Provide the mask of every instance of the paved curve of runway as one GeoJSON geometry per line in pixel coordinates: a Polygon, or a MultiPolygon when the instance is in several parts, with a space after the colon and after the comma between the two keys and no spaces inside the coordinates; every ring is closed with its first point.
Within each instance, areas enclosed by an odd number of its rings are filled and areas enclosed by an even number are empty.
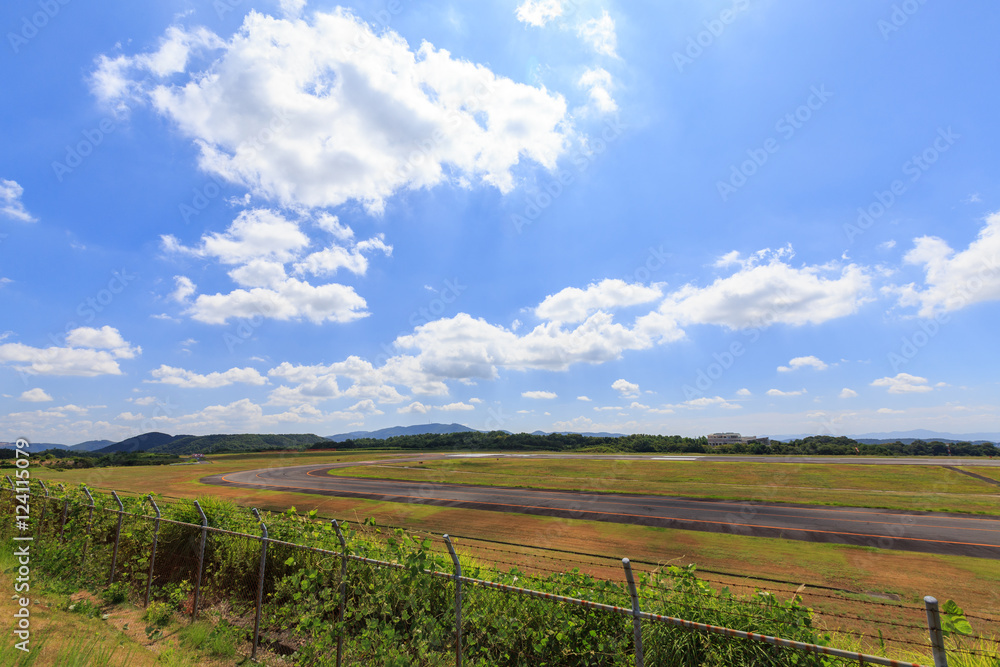
{"type": "Polygon", "coordinates": [[[470,509],[516,513],[777,538],[1000,559],[1000,518],[931,512],[730,501],[611,493],[594,493],[341,477],[327,474],[332,469],[379,463],[397,463],[443,457],[425,454],[415,458],[284,467],[213,475],[200,480],[207,484],[470,509]]]}

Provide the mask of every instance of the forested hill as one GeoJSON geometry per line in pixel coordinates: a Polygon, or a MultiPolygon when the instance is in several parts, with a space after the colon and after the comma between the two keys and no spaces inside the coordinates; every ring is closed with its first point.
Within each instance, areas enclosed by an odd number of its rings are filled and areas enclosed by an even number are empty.
{"type": "MultiPolygon", "coordinates": [[[[987,444],[925,442],[918,440],[908,444],[897,443],[865,444],[846,437],[814,436],[783,443],[774,441],[769,445],[756,442],[709,447],[705,438],[652,435],[629,435],[618,437],[591,437],[578,434],[554,434],[542,435],[493,431],[398,436],[384,439],[365,438],[347,439],[335,445],[338,450],[388,448],[407,450],[580,451],[601,452],[750,454],[783,456],[808,455],[923,456],[999,456],[1000,452],[995,445],[987,444]]],[[[312,449],[330,448],[332,442],[314,444],[312,449]]]]}

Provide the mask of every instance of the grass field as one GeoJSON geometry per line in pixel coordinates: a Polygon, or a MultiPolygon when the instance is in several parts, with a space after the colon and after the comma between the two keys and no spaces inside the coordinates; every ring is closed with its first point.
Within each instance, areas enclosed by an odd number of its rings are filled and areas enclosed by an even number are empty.
{"type": "MultiPolygon", "coordinates": [[[[939,466],[903,466],[778,463],[715,462],[711,461],[555,460],[496,458],[437,460],[330,470],[332,475],[511,487],[649,494],[735,500],[871,507],[914,510],[960,512],[1000,515],[1000,487],[939,466]]],[[[985,469],[1000,479],[1000,469],[974,468],[979,475],[985,469]]]]}
{"type": "MultiPolygon", "coordinates": [[[[474,538],[660,563],[696,563],[700,569],[728,573],[726,583],[754,585],[753,577],[764,576],[791,582],[831,586],[917,603],[926,595],[955,600],[965,609],[995,615],[1000,606],[1000,568],[998,561],[794,541],[431,506],[202,485],[198,480],[207,475],[266,467],[400,458],[401,452],[369,452],[362,454],[319,453],[219,455],[211,465],[92,469],[61,472],[37,469],[32,472],[45,481],[138,493],[154,492],[171,499],[191,499],[207,495],[223,497],[242,505],[280,511],[293,506],[301,512],[316,509],[319,516],[357,522],[373,517],[379,524],[455,535],[458,546],[474,538]]],[[[659,478],[661,493],[793,502],[834,502],[884,507],[888,497],[877,490],[891,484],[898,495],[889,499],[900,504],[926,498],[927,506],[998,513],[996,487],[955,472],[933,467],[835,466],[706,462],[501,461],[493,475],[485,468],[497,462],[478,459],[428,463],[418,470],[380,467],[343,469],[347,475],[435,475],[418,479],[514,485],[524,485],[525,480],[548,487],[651,492],[659,478]],[[935,496],[918,493],[928,486],[935,496]]],[[[849,613],[851,602],[825,601],[832,610],[849,613]]],[[[1000,619],[988,628],[976,627],[1000,636],[1000,619]]],[[[530,561],[532,549],[517,549],[530,561]]],[[[475,554],[481,560],[489,560],[489,551],[475,554]]]]}
{"type": "Polygon", "coordinates": [[[993,479],[1000,482],[1000,468],[996,467],[990,467],[978,466],[976,467],[962,466],[961,469],[986,477],[993,479]]]}

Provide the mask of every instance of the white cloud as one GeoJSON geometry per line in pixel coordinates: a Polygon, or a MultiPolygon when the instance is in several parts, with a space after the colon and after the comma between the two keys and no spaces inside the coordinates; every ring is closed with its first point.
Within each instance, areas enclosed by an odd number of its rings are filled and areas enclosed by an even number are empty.
{"type": "Polygon", "coordinates": [[[589,91],[589,101],[583,112],[594,112],[600,114],[612,114],[618,110],[618,106],[611,93],[613,86],[611,74],[602,68],[587,69],[579,80],[577,85],[589,91]]]}
{"type": "Polygon", "coordinates": [[[1000,211],[987,216],[985,224],[974,241],[964,250],[957,253],[941,238],[925,236],[914,240],[914,248],[903,257],[906,263],[922,266],[925,274],[923,290],[912,284],[888,289],[900,295],[900,304],[904,306],[919,306],[918,314],[923,317],[932,317],[939,313],[958,310],[973,304],[988,301],[1000,300],[1000,211]]]}
{"type": "Polygon", "coordinates": [[[23,188],[16,181],[4,179],[0,179],[0,214],[19,221],[31,223],[37,220],[27,212],[21,199],[23,192],[23,188]]]}
{"type": "Polygon", "coordinates": [[[619,358],[625,349],[645,349],[651,345],[650,339],[637,335],[625,326],[614,323],[611,315],[599,311],[573,329],[564,329],[559,322],[544,323],[522,336],[501,327],[463,313],[419,326],[410,334],[397,338],[396,345],[403,350],[417,350],[414,362],[421,371],[433,377],[459,379],[476,378],[493,379],[499,367],[516,370],[540,369],[563,370],[578,362],[599,363],[619,358]]]}
{"type": "Polygon", "coordinates": [[[542,27],[550,21],[562,15],[563,11],[563,0],[525,0],[516,8],[515,13],[518,20],[532,26],[538,27],[542,27]]]}
{"type": "Polygon", "coordinates": [[[179,303],[186,303],[189,297],[196,292],[196,286],[190,279],[184,276],[174,276],[176,286],[174,291],[170,294],[168,298],[179,303]]]}
{"type": "Polygon", "coordinates": [[[410,414],[414,413],[421,414],[425,414],[430,411],[430,407],[423,404],[417,401],[415,401],[406,406],[398,408],[396,413],[405,414],[410,414]]]}
{"type": "Polygon", "coordinates": [[[440,410],[445,411],[470,411],[475,409],[475,406],[462,402],[455,402],[439,406],[435,406],[440,410]]]}
{"type": "Polygon", "coordinates": [[[460,60],[426,42],[413,50],[395,31],[378,31],[345,9],[337,9],[330,13],[316,12],[307,20],[280,20],[250,10],[238,32],[229,40],[172,27],[164,41],[188,46],[184,54],[201,53],[207,62],[199,68],[186,56],[182,67],[155,68],[149,55],[101,59],[93,78],[93,92],[110,104],[147,104],[171,121],[199,147],[201,168],[286,206],[331,207],[355,199],[373,212],[382,210],[385,199],[401,190],[431,187],[447,181],[460,186],[477,181],[507,192],[514,186],[513,168],[528,159],[550,170],[567,148],[573,133],[566,122],[566,102],[561,96],[502,77],[483,66],[460,60]],[[170,68],[176,72],[169,81],[156,77],[170,68]]]}
{"type": "Polygon", "coordinates": [[[530,399],[553,399],[557,398],[557,394],[553,392],[545,391],[525,391],[521,393],[522,397],[530,399]]]}
{"type": "Polygon", "coordinates": [[[535,310],[535,315],[541,319],[557,322],[572,323],[581,321],[596,312],[648,303],[662,297],[662,291],[658,285],[648,286],[637,284],[631,284],[619,279],[605,279],[599,283],[591,284],[585,289],[569,287],[545,298],[535,310]]]}
{"type": "Polygon", "coordinates": [[[878,248],[882,250],[890,250],[896,246],[896,240],[888,240],[878,245],[878,248]]]}
{"type": "Polygon", "coordinates": [[[843,388],[839,394],[839,398],[852,398],[858,396],[857,392],[849,388],[843,388]]]}
{"type": "Polygon", "coordinates": [[[748,389],[746,388],[741,388],[735,393],[739,396],[743,397],[747,397],[752,396],[752,392],[748,389]]]}
{"type": "Polygon", "coordinates": [[[685,401],[682,405],[692,408],[717,407],[725,409],[742,409],[741,405],[729,402],[719,396],[713,397],[702,397],[685,401]]]}
{"type": "Polygon", "coordinates": [[[240,287],[228,293],[202,294],[189,301],[196,290],[194,284],[184,276],[175,277],[176,288],[169,298],[187,305],[186,313],[196,320],[212,324],[222,324],[231,318],[268,317],[281,320],[307,319],[313,322],[348,322],[368,315],[365,301],[352,287],[337,283],[314,285],[304,278],[287,276],[285,264],[294,263],[294,273],[321,276],[334,273],[341,267],[363,275],[368,267],[367,253],[378,251],[388,255],[393,249],[384,242],[382,235],[356,243],[350,240],[354,233],[339,223],[335,217],[323,214],[316,219],[316,226],[338,239],[347,239],[348,247],[332,244],[318,251],[308,252],[312,240],[300,229],[299,222],[290,220],[275,211],[256,209],[242,212],[225,232],[205,235],[197,246],[187,247],[171,236],[161,237],[165,250],[215,259],[224,264],[236,264],[228,275],[240,287]]]}
{"type": "Polygon", "coordinates": [[[866,270],[853,264],[841,267],[835,264],[794,268],[782,259],[784,252],[764,250],[745,260],[739,260],[740,270],[727,277],[718,279],[706,287],[687,285],[668,295],[657,311],[637,320],[637,331],[666,340],[673,340],[683,335],[677,328],[679,324],[714,324],[732,329],[765,327],[778,323],[796,326],[821,323],[855,313],[861,305],[871,300],[870,291],[871,279],[866,270]]]}
{"type": "Polygon", "coordinates": [[[66,341],[70,347],[110,350],[113,357],[131,359],[141,352],[141,348],[137,346],[132,346],[124,340],[119,331],[112,327],[106,325],[98,329],[87,327],[81,327],[74,329],[67,334],[66,341]]]}
{"type": "Polygon", "coordinates": [[[184,247],[171,235],[162,237],[164,246],[167,250],[187,253],[200,257],[213,257],[226,264],[242,264],[255,259],[269,260],[283,263],[294,259],[310,242],[309,237],[300,230],[296,222],[286,219],[278,212],[266,209],[254,209],[241,212],[223,233],[215,233],[203,236],[198,247],[184,247]]]}
{"type": "Polygon", "coordinates": [[[236,383],[242,383],[254,385],[262,385],[267,383],[267,378],[261,375],[257,370],[250,367],[240,368],[232,368],[223,372],[214,372],[203,375],[187,370],[162,364],[159,368],[152,370],[151,374],[155,379],[146,382],[167,384],[185,388],[215,388],[227,386],[236,383]]]}
{"type": "Polygon", "coordinates": [[[580,395],[582,396],[577,396],[577,400],[586,402],[590,402],[593,400],[588,397],[584,395],[580,395]]]}
{"type": "Polygon", "coordinates": [[[0,364],[6,364],[25,374],[73,376],[91,377],[101,375],[122,375],[121,370],[116,359],[123,358],[129,359],[140,353],[142,349],[125,342],[116,329],[106,326],[99,329],[84,327],[71,330],[66,336],[67,347],[36,348],[19,343],[0,344],[0,364]]]}
{"type": "Polygon", "coordinates": [[[22,393],[18,400],[28,402],[47,402],[55,400],[46,392],[40,388],[34,388],[23,392],[22,393]]]}
{"type": "Polygon", "coordinates": [[[808,392],[805,389],[792,391],[784,391],[776,389],[770,389],[765,393],[769,396],[778,397],[784,397],[799,396],[808,392]]]}
{"type": "Polygon", "coordinates": [[[905,414],[905,410],[897,410],[886,408],[879,408],[876,412],[879,414],[905,414]]]}
{"type": "Polygon", "coordinates": [[[916,376],[906,373],[900,373],[893,377],[883,377],[872,382],[870,386],[883,387],[887,387],[890,394],[918,393],[929,392],[933,390],[928,384],[928,380],[922,377],[916,376]]]}
{"type": "Polygon", "coordinates": [[[812,355],[808,356],[804,356],[791,359],[788,366],[780,366],[776,369],[780,372],[790,372],[799,368],[810,367],[820,371],[828,369],[828,365],[815,356],[812,355]]]}
{"type": "Polygon", "coordinates": [[[615,23],[605,9],[600,17],[590,19],[578,26],[577,31],[579,37],[595,51],[600,54],[616,58],[617,39],[615,29],[615,23]]]}
{"type": "Polygon", "coordinates": [[[630,382],[622,378],[612,383],[611,387],[620,394],[621,397],[626,398],[630,398],[637,397],[640,393],[640,388],[638,384],[630,382]]]}

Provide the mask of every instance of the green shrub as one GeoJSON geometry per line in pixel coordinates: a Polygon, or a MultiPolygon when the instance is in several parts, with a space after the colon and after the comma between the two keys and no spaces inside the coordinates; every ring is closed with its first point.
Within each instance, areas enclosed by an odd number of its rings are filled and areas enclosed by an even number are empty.
{"type": "Polygon", "coordinates": [[[167,603],[161,602],[152,602],[143,613],[142,619],[157,627],[164,627],[169,623],[173,616],[173,610],[167,603]]]}

